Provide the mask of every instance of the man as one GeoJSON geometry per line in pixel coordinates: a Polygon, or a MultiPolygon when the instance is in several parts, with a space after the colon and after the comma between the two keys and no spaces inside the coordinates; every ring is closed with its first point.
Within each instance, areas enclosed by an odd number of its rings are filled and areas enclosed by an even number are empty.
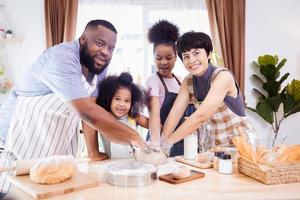
{"type": "MultiPolygon", "coordinates": [[[[16,86],[11,95],[3,105],[1,109],[0,113],[6,113],[6,119],[0,115],[1,125],[8,127],[8,135],[1,133],[1,139],[5,141],[5,150],[13,152],[18,159],[23,159],[38,158],[53,155],[60,155],[69,154],[76,155],[77,149],[78,136],[77,131],[78,123],[81,119],[94,128],[101,131],[105,137],[114,142],[145,147],[146,145],[142,138],[132,129],[118,122],[107,112],[95,103],[95,99],[98,91],[96,88],[101,80],[105,77],[108,65],[111,60],[117,37],[117,32],[114,26],[110,23],[104,20],[92,20],[87,25],[80,39],[70,43],[63,43],[50,48],[43,52],[27,72],[25,77],[21,83],[16,86]],[[11,114],[11,120],[8,115],[11,114]]],[[[105,159],[104,155],[100,154],[93,157],[96,159],[105,159]]],[[[8,159],[2,158],[6,165],[8,165],[8,159]]],[[[0,127],[0,131],[5,129],[0,127]]]]}

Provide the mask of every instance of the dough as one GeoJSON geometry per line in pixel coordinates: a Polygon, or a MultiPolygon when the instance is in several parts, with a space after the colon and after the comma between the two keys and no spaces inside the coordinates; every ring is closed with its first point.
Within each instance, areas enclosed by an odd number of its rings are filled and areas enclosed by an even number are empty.
{"type": "Polygon", "coordinates": [[[175,180],[176,179],[183,179],[191,176],[191,170],[187,168],[188,167],[181,165],[183,166],[176,166],[173,171],[172,174],[175,180]]]}
{"type": "Polygon", "coordinates": [[[142,150],[138,148],[139,149],[135,149],[134,157],[136,161],[141,162],[149,163],[155,165],[160,165],[166,163],[167,159],[167,157],[161,150],[157,152],[158,151],[152,151],[148,154],[146,153],[142,150]]]}
{"type": "Polygon", "coordinates": [[[75,160],[74,162],[73,156],[65,156],[57,155],[55,156],[47,157],[38,161],[30,170],[30,177],[34,182],[42,184],[53,184],[62,182],[71,177],[75,174],[76,170],[75,160]]]}

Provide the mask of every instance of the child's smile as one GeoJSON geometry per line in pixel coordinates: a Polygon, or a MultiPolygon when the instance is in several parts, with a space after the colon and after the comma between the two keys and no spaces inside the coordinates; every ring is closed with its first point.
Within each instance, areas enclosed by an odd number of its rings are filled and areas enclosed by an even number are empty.
{"type": "Polygon", "coordinates": [[[121,88],[117,90],[112,99],[111,106],[111,112],[118,118],[124,117],[126,115],[130,112],[131,104],[131,92],[126,88],[121,88]]]}

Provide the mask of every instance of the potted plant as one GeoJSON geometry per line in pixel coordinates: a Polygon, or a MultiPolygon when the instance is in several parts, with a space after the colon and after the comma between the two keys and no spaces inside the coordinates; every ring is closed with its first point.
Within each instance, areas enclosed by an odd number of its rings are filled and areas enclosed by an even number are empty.
{"type": "Polygon", "coordinates": [[[282,76],[280,76],[280,71],[285,64],[288,59],[283,59],[278,63],[278,55],[262,55],[264,56],[259,56],[257,62],[254,61],[253,64],[257,67],[258,71],[257,73],[252,75],[262,86],[261,90],[254,88],[254,92],[258,95],[257,103],[255,108],[246,107],[256,113],[263,118],[266,122],[270,124],[274,133],[272,146],[274,146],[274,142],[278,138],[280,126],[283,120],[287,118],[287,117],[300,111],[300,80],[293,80],[285,86],[282,87],[283,82],[287,79],[290,74],[286,73],[282,76]],[[278,109],[282,106],[283,109],[278,109]]]}
{"type": "Polygon", "coordinates": [[[12,37],[12,32],[13,34],[12,30],[9,29],[5,31],[7,32],[5,33],[6,39],[11,39],[12,37]]]}

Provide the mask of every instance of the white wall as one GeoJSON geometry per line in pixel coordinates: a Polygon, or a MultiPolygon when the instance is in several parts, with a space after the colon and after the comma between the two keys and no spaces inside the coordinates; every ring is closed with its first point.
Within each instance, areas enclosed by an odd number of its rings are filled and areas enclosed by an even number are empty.
{"type": "Polygon", "coordinates": [[[6,72],[8,72],[8,76],[15,82],[20,79],[25,71],[39,55],[45,48],[44,16],[44,5],[43,0],[0,0],[0,4],[4,5],[6,9],[8,17],[14,32],[22,41],[20,44],[5,44],[7,63],[5,67],[6,72]]]}
{"type": "MultiPolygon", "coordinates": [[[[298,22],[300,18],[300,1],[296,0],[248,0],[246,6],[246,88],[245,92],[248,105],[255,106],[256,102],[254,97],[251,91],[253,87],[250,76],[253,72],[250,63],[260,55],[267,54],[276,54],[281,58],[287,58],[287,62],[282,71],[291,73],[288,82],[293,78],[300,79],[300,27],[298,22]]],[[[7,45],[8,64],[7,71],[9,71],[10,76],[15,82],[20,79],[24,72],[44,49],[45,44],[43,0],[0,0],[0,4],[5,4],[7,10],[13,21],[17,33],[24,41],[20,44],[7,45]]],[[[300,123],[300,113],[291,116],[284,121],[281,128],[288,136],[289,143],[300,143],[300,131],[297,122],[300,123]]],[[[249,112],[248,114],[250,121],[261,134],[265,134],[268,130],[268,126],[256,115],[249,112]]]]}
{"type": "MultiPolygon", "coordinates": [[[[246,97],[246,101],[250,106],[255,107],[256,103],[256,99],[251,91],[253,87],[250,76],[254,72],[250,62],[257,60],[257,57],[265,54],[278,55],[280,59],[284,58],[288,59],[285,65],[282,69],[281,75],[287,72],[290,73],[289,79],[282,85],[285,85],[293,79],[300,79],[300,28],[299,24],[300,14],[300,1],[296,0],[248,0],[246,3],[246,66],[246,88],[245,93],[246,97]]],[[[300,143],[300,112],[284,120],[280,131],[288,135],[288,142],[292,144],[296,143],[300,143]]],[[[265,122],[261,120],[259,116],[249,111],[248,114],[250,120],[261,135],[266,134],[269,128],[265,122]]]]}

